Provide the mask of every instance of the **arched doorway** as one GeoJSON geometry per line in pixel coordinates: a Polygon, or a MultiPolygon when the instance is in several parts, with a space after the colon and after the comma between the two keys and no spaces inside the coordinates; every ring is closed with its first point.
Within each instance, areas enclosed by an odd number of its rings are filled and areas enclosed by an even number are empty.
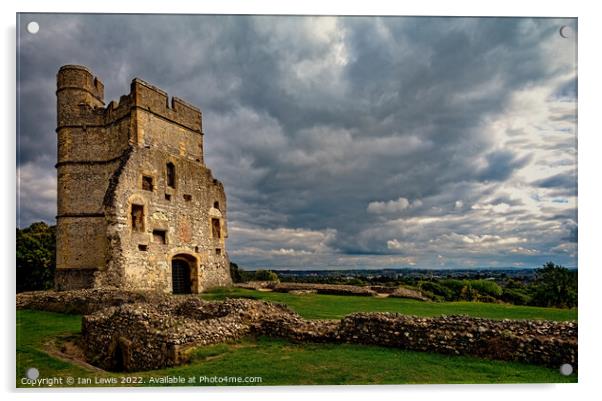
{"type": "Polygon", "coordinates": [[[190,264],[186,259],[182,258],[173,258],[172,261],[172,290],[173,294],[188,294],[192,293],[191,278],[191,268],[190,264]]]}

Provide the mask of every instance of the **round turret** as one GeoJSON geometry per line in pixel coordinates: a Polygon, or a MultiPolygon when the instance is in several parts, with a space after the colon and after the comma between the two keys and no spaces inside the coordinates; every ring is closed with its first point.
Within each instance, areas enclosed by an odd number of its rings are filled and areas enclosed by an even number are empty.
{"type": "Polygon", "coordinates": [[[88,107],[93,109],[97,107],[104,107],[104,86],[100,80],[95,77],[86,67],[77,65],[66,65],[61,67],[57,75],[57,126],[60,127],[68,125],[80,125],[81,107],[88,107]]]}

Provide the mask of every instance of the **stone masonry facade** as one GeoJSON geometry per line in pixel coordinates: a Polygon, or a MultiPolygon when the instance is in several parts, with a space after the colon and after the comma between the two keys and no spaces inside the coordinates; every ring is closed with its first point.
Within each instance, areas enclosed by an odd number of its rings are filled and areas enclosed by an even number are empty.
{"type": "Polygon", "coordinates": [[[137,78],[132,81],[130,93],[104,106],[104,84],[84,66],[67,65],[60,68],[57,77],[57,134],[58,138],[57,177],[57,266],[54,286],[58,290],[110,287],[132,290],[150,290],[167,293],[199,293],[209,288],[230,285],[229,264],[225,244],[227,236],[226,197],[222,183],[214,178],[204,161],[202,118],[200,110],[176,97],[171,98],[163,91],[137,78]]]}

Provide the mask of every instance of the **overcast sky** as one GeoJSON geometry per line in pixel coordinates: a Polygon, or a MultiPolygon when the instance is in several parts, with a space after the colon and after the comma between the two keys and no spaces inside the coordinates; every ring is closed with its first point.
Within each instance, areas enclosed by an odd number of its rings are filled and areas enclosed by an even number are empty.
{"type": "Polygon", "coordinates": [[[348,17],[170,16],[22,14],[19,32],[19,142],[17,172],[20,178],[20,209],[17,217],[22,227],[40,219],[54,225],[56,212],[56,100],[56,71],[63,64],[86,64],[105,84],[105,103],[129,92],[129,82],[137,76],[202,108],[206,164],[225,185],[228,200],[229,228],[228,251],[232,261],[250,268],[477,267],[536,267],[549,260],[571,267],[576,266],[577,236],[577,110],[576,19],[348,17]],[[40,31],[32,36],[24,28],[32,19],[40,23],[40,31]],[[558,33],[563,24],[573,29],[565,39],[558,33]]]}

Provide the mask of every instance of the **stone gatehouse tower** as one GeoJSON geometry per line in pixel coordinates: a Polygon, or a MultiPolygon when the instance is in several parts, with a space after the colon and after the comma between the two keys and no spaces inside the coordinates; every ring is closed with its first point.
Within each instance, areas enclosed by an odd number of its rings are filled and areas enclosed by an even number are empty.
{"type": "Polygon", "coordinates": [[[197,293],[211,287],[230,285],[231,281],[225,243],[227,237],[225,192],[222,183],[214,178],[204,162],[202,121],[199,109],[175,97],[170,102],[167,93],[139,79],[132,80],[130,93],[104,107],[104,84],[84,66],[67,65],[60,68],[57,77],[57,119],[58,151],[57,174],[58,188],[56,289],[115,287],[126,289],[148,289],[177,293],[197,293]]]}

